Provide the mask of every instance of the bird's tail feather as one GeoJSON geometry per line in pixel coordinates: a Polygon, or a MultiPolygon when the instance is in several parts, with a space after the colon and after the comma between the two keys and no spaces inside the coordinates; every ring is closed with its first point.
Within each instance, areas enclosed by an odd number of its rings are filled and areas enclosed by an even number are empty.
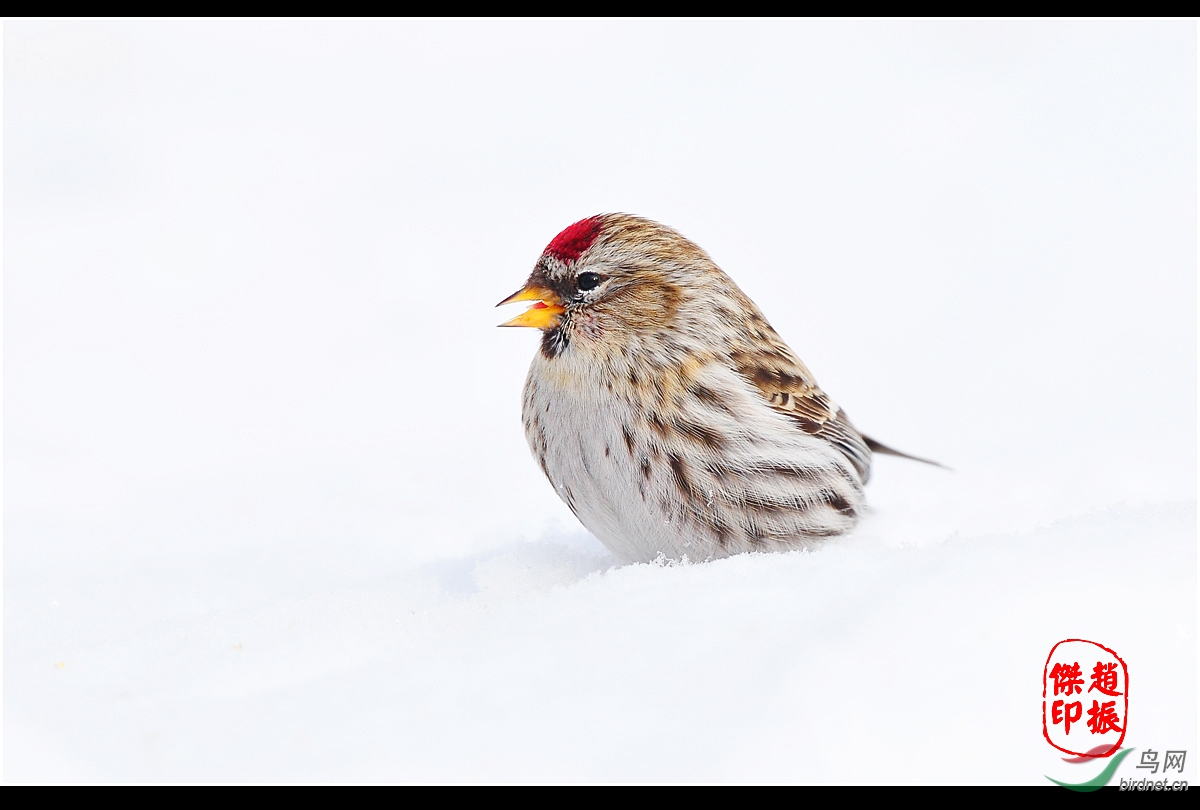
{"type": "Polygon", "coordinates": [[[947,466],[935,461],[910,455],[896,450],[864,435],[862,437],[868,448],[874,453],[889,455],[895,456],[919,462],[945,469],[950,470],[947,466]]]}

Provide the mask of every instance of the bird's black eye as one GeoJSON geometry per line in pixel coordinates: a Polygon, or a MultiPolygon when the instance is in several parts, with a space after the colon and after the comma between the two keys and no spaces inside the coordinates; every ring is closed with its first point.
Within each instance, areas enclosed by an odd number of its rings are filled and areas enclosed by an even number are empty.
{"type": "Polygon", "coordinates": [[[576,282],[577,288],[581,291],[588,291],[597,287],[602,280],[599,274],[591,272],[584,272],[578,276],[576,282]]]}

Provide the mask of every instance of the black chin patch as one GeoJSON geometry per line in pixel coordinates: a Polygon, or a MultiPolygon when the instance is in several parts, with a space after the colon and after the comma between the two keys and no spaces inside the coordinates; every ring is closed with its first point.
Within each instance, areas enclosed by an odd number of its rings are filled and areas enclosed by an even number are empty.
{"type": "Polygon", "coordinates": [[[569,341],[565,329],[561,325],[553,329],[543,332],[541,351],[544,357],[548,359],[553,359],[560,355],[569,346],[569,341]]]}

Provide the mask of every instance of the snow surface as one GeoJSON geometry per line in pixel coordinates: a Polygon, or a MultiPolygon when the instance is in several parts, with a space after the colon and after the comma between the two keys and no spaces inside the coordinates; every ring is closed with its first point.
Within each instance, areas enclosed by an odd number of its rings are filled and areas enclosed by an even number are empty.
{"type": "Polygon", "coordinates": [[[1114,648],[1130,666],[1129,747],[1187,749],[1194,782],[1196,747],[1196,34],[1194,22],[16,23],[5,23],[4,779],[11,782],[1048,782],[1092,777],[1091,765],[1066,765],[1041,737],[1041,666],[1055,641],[1081,636],[1114,648]],[[518,396],[537,335],[495,328],[494,303],[519,287],[544,243],[572,220],[613,209],[648,215],[692,236],[738,281],[861,429],[898,448],[944,461],[954,473],[882,457],[867,492],[872,511],[859,530],[812,551],[673,566],[618,566],[555,497],[523,444],[518,396]]]}

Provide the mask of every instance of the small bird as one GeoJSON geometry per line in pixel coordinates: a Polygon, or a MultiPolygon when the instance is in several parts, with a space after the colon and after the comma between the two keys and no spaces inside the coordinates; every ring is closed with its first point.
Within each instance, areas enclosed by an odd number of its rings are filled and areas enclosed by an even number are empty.
{"type": "Polygon", "coordinates": [[[860,515],[874,451],[909,457],[861,435],[744,293],[701,248],[671,228],[627,214],[604,214],[581,220],[562,231],[546,247],[524,287],[500,303],[534,302],[531,308],[501,326],[535,327],[544,333],[524,386],[522,415],[527,440],[546,477],[579,520],[623,562],[713,559],[744,552],[793,549],[851,529],[860,515]]]}

